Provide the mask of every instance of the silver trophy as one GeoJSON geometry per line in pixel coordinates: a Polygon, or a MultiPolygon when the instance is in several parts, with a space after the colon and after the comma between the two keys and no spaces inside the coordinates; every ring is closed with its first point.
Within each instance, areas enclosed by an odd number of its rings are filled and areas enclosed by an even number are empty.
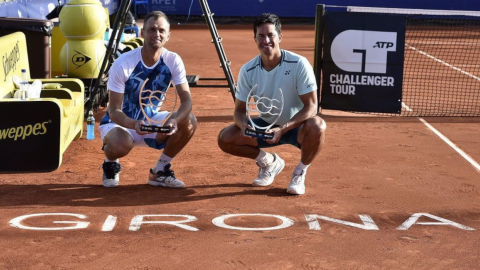
{"type": "Polygon", "coordinates": [[[245,129],[245,135],[263,139],[272,139],[275,134],[267,132],[270,128],[274,126],[279,119],[281,115],[283,110],[284,98],[281,88],[279,88],[279,92],[281,96],[281,100],[276,99],[272,98],[259,96],[257,93],[258,85],[255,85],[250,91],[247,97],[246,106],[246,111],[250,124],[250,128],[245,129]],[[253,119],[266,116],[269,117],[269,120],[274,120],[267,126],[259,126],[254,123],[253,119]]]}
{"type": "Polygon", "coordinates": [[[151,89],[145,89],[146,84],[149,79],[146,79],[140,91],[139,96],[139,102],[141,110],[148,124],[141,125],[140,130],[150,132],[167,133],[171,133],[172,127],[163,125],[170,119],[172,114],[175,110],[177,103],[177,95],[175,87],[171,87],[171,81],[166,88],[162,89],[157,89],[157,84],[153,81],[151,89]],[[163,119],[164,120],[158,121],[153,119],[149,116],[153,112],[159,112],[160,110],[169,112],[168,116],[163,119]]]}

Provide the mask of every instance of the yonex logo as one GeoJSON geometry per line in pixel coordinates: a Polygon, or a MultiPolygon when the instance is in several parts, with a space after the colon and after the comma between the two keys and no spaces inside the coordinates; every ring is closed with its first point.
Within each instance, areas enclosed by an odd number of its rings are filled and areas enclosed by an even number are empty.
{"type": "Polygon", "coordinates": [[[331,46],[331,54],[333,62],[342,70],[351,72],[374,73],[387,73],[387,58],[388,52],[396,52],[397,32],[391,32],[370,31],[352,30],[346,30],[335,37],[331,46]]]}
{"type": "Polygon", "coordinates": [[[291,71],[292,70],[287,70],[285,73],[285,75],[289,75],[291,71]]]}

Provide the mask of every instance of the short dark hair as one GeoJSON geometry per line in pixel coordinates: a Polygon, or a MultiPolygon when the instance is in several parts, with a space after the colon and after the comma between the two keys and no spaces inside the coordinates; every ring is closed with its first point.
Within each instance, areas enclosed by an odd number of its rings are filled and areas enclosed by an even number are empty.
{"type": "Polygon", "coordinates": [[[160,18],[164,18],[170,26],[170,22],[166,14],[161,11],[152,11],[145,16],[144,20],[144,24],[145,26],[147,22],[150,18],[154,18],[155,20],[160,18]]]}
{"type": "Polygon", "coordinates": [[[263,24],[268,23],[270,23],[274,25],[275,26],[275,30],[279,33],[277,34],[281,34],[281,23],[279,18],[276,14],[270,13],[263,13],[263,14],[257,17],[254,22],[253,27],[254,33],[254,37],[256,37],[257,32],[257,28],[263,24]]]}

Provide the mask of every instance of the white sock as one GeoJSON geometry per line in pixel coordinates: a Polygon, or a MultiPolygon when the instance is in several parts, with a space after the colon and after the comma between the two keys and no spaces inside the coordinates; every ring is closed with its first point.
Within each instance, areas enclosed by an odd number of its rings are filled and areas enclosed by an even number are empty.
{"type": "Polygon", "coordinates": [[[170,164],[173,158],[171,158],[162,153],[158,161],[157,161],[155,169],[156,169],[156,172],[160,171],[164,171],[165,166],[168,164],[170,164]]]}
{"type": "Polygon", "coordinates": [[[311,164],[306,165],[304,164],[300,161],[299,163],[294,170],[294,174],[298,175],[302,173],[302,171],[305,171],[305,174],[307,170],[310,165],[311,164]]]}
{"type": "Polygon", "coordinates": [[[106,156],[105,158],[105,162],[117,162],[118,164],[119,160],[118,158],[114,160],[109,160],[106,156]]]}
{"type": "Polygon", "coordinates": [[[262,150],[261,149],[258,155],[255,159],[259,164],[261,167],[265,167],[266,166],[274,161],[274,157],[273,155],[262,150]]]}

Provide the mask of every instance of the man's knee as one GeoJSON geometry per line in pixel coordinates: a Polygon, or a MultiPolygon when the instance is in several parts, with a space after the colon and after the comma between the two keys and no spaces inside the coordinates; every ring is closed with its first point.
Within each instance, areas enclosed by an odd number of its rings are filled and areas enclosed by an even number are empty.
{"type": "Polygon", "coordinates": [[[228,147],[229,145],[233,143],[234,133],[232,130],[232,127],[234,126],[228,126],[220,131],[218,137],[217,136],[217,141],[219,148],[223,151],[225,151],[228,147]]]}
{"type": "Polygon", "coordinates": [[[189,125],[189,130],[193,131],[194,132],[196,130],[197,126],[197,118],[191,113],[190,112],[188,119],[189,119],[188,123],[189,121],[188,127],[189,125]]]}
{"type": "Polygon", "coordinates": [[[319,137],[323,136],[326,130],[326,122],[321,118],[317,116],[307,120],[304,125],[308,132],[309,133],[311,134],[319,137]]]}
{"type": "Polygon", "coordinates": [[[126,138],[122,136],[114,137],[109,137],[107,136],[104,141],[104,145],[105,144],[103,149],[107,156],[112,157],[120,158],[125,156],[130,152],[133,147],[133,140],[130,138],[126,138]]]}
{"type": "Polygon", "coordinates": [[[195,131],[197,127],[197,118],[191,113],[190,113],[187,119],[179,124],[179,128],[187,130],[188,132],[193,134],[195,131]]]}
{"type": "Polygon", "coordinates": [[[224,146],[225,148],[226,141],[226,137],[225,133],[227,128],[223,128],[219,133],[217,137],[217,143],[221,150],[222,148],[222,151],[224,146]]]}

